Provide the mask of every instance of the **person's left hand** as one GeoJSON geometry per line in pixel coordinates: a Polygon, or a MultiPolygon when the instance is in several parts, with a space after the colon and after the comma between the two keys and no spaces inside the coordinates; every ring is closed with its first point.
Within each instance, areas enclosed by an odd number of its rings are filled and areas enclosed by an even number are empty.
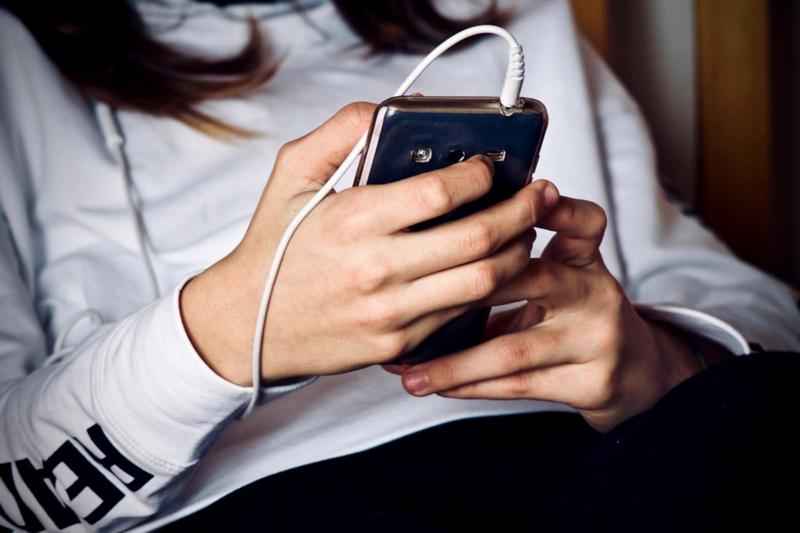
{"type": "MultiPolygon", "coordinates": [[[[599,249],[606,225],[606,217],[602,208],[594,203],[562,196],[558,202],[536,226],[557,232],[539,258],[531,259],[528,268],[486,300],[488,306],[528,300],[524,306],[490,316],[483,344],[413,366],[384,365],[387,370],[403,374],[403,386],[412,394],[422,396],[433,393],[452,398],[514,399],[525,398],[566,403],[577,410],[596,431],[606,432],[630,417],[649,408],[669,390],[701,369],[685,340],[678,334],[639,315],[603,262],[599,249]]],[[[551,183],[547,188],[550,194],[559,195],[551,183]]]]}

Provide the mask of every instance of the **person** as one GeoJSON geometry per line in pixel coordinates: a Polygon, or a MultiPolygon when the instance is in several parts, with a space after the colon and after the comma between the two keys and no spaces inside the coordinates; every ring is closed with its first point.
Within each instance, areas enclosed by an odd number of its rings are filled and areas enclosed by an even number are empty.
{"type": "MultiPolygon", "coordinates": [[[[790,288],[739,260],[659,188],[649,136],[635,104],[596,53],[579,39],[566,1],[516,2],[507,26],[525,47],[528,75],[523,93],[544,101],[551,118],[535,180],[511,199],[470,217],[415,233],[402,230],[485,193],[493,167],[480,157],[389,185],[337,189],[303,223],[288,249],[270,306],[263,352],[261,405],[247,420],[236,419],[250,395],[250,353],[258,299],[277,239],[293,214],[335,168],[368,125],[374,103],[386,97],[432,44],[463,26],[497,20],[502,10],[463,13],[465,3],[316,1],[236,4],[144,0],[45,6],[10,1],[0,15],[0,209],[0,376],[0,523],[4,529],[126,530],[236,528],[390,530],[516,529],[537,523],[540,530],[691,530],[768,521],[772,496],[788,495],[769,485],[796,465],[786,421],[798,404],[788,392],[799,361],[794,353],[752,353],[755,349],[798,350],[800,319],[790,288]],[[494,305],[483,344],[406,369],[392,361],[460,312],[481,305],[494,305]],[[274,50],[266,57],[259,35],[264,34],[274,50]],[[365,55],[365,40],[378,52],[365,55]]],[[[425,94],[494,94],[506,65],[503,44],[488,40],[442,57],[417,86],[425,94]]]]}

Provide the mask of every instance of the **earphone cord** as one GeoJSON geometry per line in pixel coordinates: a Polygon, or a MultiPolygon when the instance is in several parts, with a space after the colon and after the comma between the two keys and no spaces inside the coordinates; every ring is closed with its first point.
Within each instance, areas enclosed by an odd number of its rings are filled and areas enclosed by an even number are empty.
{"type": "MultiPolygon", "coordinates": [[[[125,148],[125,139],[123,130],[116,110],[103,103],[97,103],[96,114],[107,147],[114,157],[121,170],[126,196],[126,200],[132,216],[134,229],[150,287],[154,299],[161,298],[161,293],[153,261],[145,224],[141,209],[141,201],[134,183],[130,164],[125,148]]],[[[60,361],[72,351],[72,347],[66,346],[68,336],[75,326],[85,318],[90,318],[99,323],[103,322],[102,316],[97,310],[89,308],[78,312],[72,315],[60,330],[55,340],[52,353],[45,359],[44,367],[60,361]]]]}
{"type": "MultiPolygon", "coordinates": [[[[243,419],[250,415],[257,405],[261,395],[261,370],[262,348],[265,332],[265,321],[272,292],[280,265],[293,234],[310,212],[325,198],[360,155],[366,143],[366,131],[343,162],[323,186],[303,207],[295,216],[285,230],[274,254],[262,293],[255,328],[252,350],[252,395],[239,418],[243,419]]],[[[99,102],[96,112],[108,148],[112,153],[120,166],[125,185],[126,196],[132,215],[138,242],[154,298],[159,298],[161,293],[148,242],[146,229],[141,211],[141,201],[133,182],[130,164],[125,149],[125,139],[116,110],[99,102]]],[[[483,34],[492,34],[504,38],[509,46],[507,71],[500,97],[500,103],[504,111],[516,106],[524,79],[524,58],[522,48],[512,35],[505,29],[491,25],[479,25],[460,31],[440,44],[425,57],[405,79],[393,96],[403,95],[427,68],[434,61],[452,46],[466,39],[483,34]]],[[[103,320],[96,310],[88,309],[73,315],[59,334],[52,354],[44,364],[53,364],[70,350],[63,346],[69,333],[76,324],[86,316],[103,320]]]]}
{"type": "Polygon", "coordinates": [[[106,136],[106,144],[115,156],[121,168],[125,187],[126,197],[132,216],[138,243],[151,289],[153,298],[157,299],[161,297],[161,293],[154,265],[147,231],[144,221],[141,207],[142,202],[134,183],[130,164],[125,147],[125,139],[120,120],[116,109],[104,105],[98,112],[103,113],[102,108],[107,110],[114,133],[106,136]]]}
{"type": "MultiPolygon", "coordinates": [[[[256,321],[252,349],[252,395],[239,418],[243,419],[250,415],[258,404],[261,393],[261,371],[262,349],[265,333],[265,320],[270,300],[280,265],[292,236],[303,220],[328,194],[360,155],[366,144],[366,131],[343,162],[320,189],[293,218],[285,230],[273,256],[263,290],[256,321]]],[[[504,110],[517,106],[524,77],[524,58],[522,48],[513,36],[505,29],[491,25],[479,25],[460,31],[443,42],[428,54],[407,77],[397,90],[393,96],[403,95],[432,62],[454,45],[473,36],[484,34],[492,34],[504,38],[509,45],[507,70],[500,96],[500,103],[504,110]]]]}

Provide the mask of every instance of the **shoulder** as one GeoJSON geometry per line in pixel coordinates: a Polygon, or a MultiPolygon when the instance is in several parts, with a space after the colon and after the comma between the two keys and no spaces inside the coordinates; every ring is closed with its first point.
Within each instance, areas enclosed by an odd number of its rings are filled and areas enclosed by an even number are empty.
{"type": "Polygon", "coordinates": [[[42,50],[34,37],[20,19],[6,9],[0,7],[0,117],[5,124],[13,124],[21,120],[31,107],[44,105],[56,98],[67,96],[73,99],[75,90],[61,75],[57,68],[42,50]]]}
{"type": "Polygon", "coordinates": [[[21,31],[27,33],[27,31],[24,26],[18,18],[10,12],[7,8],[0,6],[0,31],[0,42],[5,43],[7,37],[11,36],[12,31],[13,32],[21,31]]]}
{"type": "Polygon", "coordinates": [[[43,52],[34,38],[20,19],[6,9],[0,7],[0,215],[6,219],[28,280],[32,284],[34,250],[29,208],[36,200],[36,175],[49,167],[45,164],[53,150],[64,144],[64,139],[70,139],[73,121],[64,114],[83,105],[81,94],[63,78],[56,67],[43,52]]]}
{"type": "Polygon", "coordinates": [[[21,20],[8,10],[0,7],[0,123],[5,130],[5,134],[13,145],[15,154],[19,156],[40,150],[48,133],[56,123],[63,123],[66,114],[75,109],[87,108],[86,99],[78,89],[62,76],[58,68],[43,51],[32,34],[21,20]]]}
{"type": "Polygon", "coordinates": [[[13,14],[0,6],[0,69],[4,75],[1,79],[6,80],[14,67],[22,67],[31,59],[45,59],[35,40],[24,24],[13,14]]]}

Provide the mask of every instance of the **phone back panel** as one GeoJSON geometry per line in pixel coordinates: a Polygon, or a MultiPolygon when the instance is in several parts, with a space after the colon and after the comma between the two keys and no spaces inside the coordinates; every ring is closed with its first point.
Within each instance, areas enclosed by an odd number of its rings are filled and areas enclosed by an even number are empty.
{"type": "MultiPolygon", "coordinates": [[[[464,159],[479,153],[494,154],[496,160],[494,176],[492,189],[483,197],[436,218],[412,226],[411,230],[418,230],[468,215],[509,197],[530,182],[547,124],[547,116],[544,106],[536,100],[524,98],[521,107],[509,116],[502,113],[498,98],[472,97],[398,97],[386,100],[377,108],[368,137],[368,144],[356,175],[356,185],[389,183],[448,166],[463,154],[464,159]],[[430,150],[429,158],[423,163],[413,157],[420,150],[430,150]]],[[[393,362],[399,363],[418,363],[474,346],[481,341],[490,308],[484,307],[470,310],[452,320],[434,332],[413,349],[393,362]]]]}
{"type": "Polygon", "coordinates": [[[467,158],[479,153],[495,155],[495,171],[492,190],[484,197],[436,219],[417,225],[412,229],[419,229],[464,216],[511,196],[530,181],[535,166],[547,123],[546,111],[541,103],[532,99],[523,99],[523,105],[511,115],[504,115],[497,98],[479,97],[398,97],[389,99],[379,106],[370,132],[368,146],[356,177],[357,184],[384,184],[448,166],[462,157],[467,158]],[[413,155],[420,150],[430,150],[430,159],[424,162],[415,161],[413,155]]]}

